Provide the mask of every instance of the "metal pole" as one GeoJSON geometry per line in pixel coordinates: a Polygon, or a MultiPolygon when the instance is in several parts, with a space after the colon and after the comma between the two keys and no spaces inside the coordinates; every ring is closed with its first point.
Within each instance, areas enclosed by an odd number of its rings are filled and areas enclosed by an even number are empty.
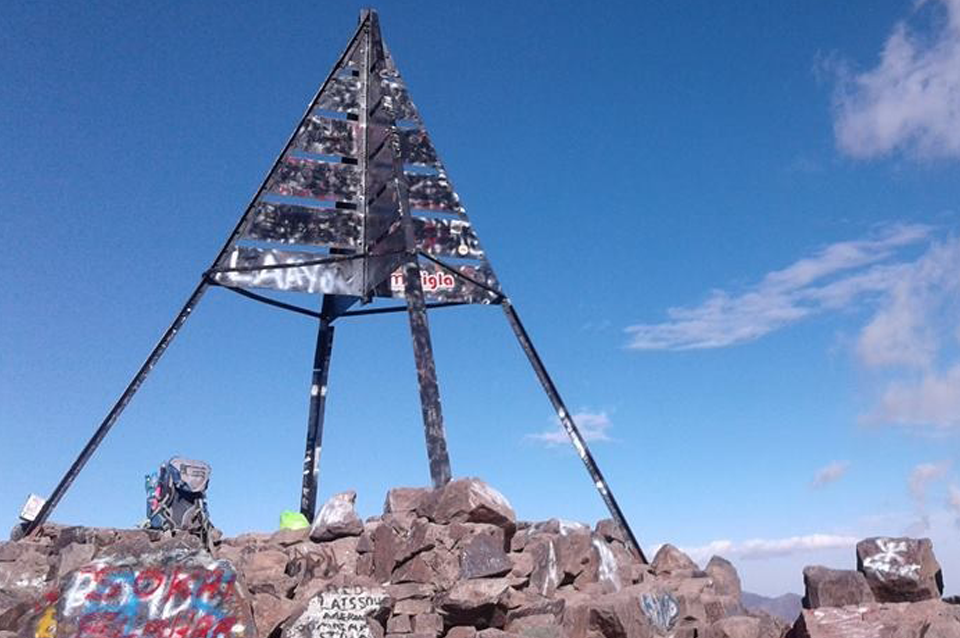
{"type": "Polygon", "coordinates": [[[93,454],[148,375],[153,369],[183,325],[203,295],[208,285],[205,279],[200,282],[131,381],[60,481],[51,495],[46,501],[35,519],[26,526],[24,532],[27,536],[45,522],[74,480],[93,454]]]}
{"type": "Polygon", "coordinates": [[[509,300],[504,299],[501,305],[509,323],[553,406],[563,427],[591,477],[601,497],[604,501],[614,520],[620,526],[632,548],[645,565],[647,560],[604,477],[587,446],[530,339],[518,315],[509,300]]]}
{"type": "Polygon", "coordinates": [[[318,332],[313,364],[312,379],[310,390],[309,416],[303,470],[303,479],[300,511],[311,523],[316,513],[320,453],[322,445],[325,403],[327,392],[327,384],[334,333],[334,327],[326,316],[319,320],[318,332]]]}
{"type": "Polygon", "coordinates": [[[420,270],[414,253],[404,267],[405,291],[418,380],[427,451],[432,482],[437,489],[447,484],[451,479],[451,468],[446,443],[438,386],[427,317],[420,278],[420,270]]]}

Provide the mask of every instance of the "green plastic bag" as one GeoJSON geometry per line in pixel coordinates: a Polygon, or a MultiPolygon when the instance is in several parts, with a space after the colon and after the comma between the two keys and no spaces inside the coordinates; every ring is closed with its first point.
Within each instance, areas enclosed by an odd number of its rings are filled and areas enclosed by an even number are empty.
{"type": "Polygon", "coordinates": [[[289,510],[283,510],[280,515],[280,529],[283,530],[287,529],[296,530],[308,528],[310,525],[308,520],[302,513],[289,510]]]}

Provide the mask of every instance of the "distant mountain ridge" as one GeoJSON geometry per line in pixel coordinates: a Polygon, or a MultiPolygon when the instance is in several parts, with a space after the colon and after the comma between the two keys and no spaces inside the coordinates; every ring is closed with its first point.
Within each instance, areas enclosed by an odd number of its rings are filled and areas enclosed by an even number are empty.
{"type": "Polygon", "coordinates": [[[802,609],[802,596],[794,593],[788,593],[775,597],[766,597],[761,595],[742,591],[741,602],[748,611],[764,611],[789,623],[795,622],[802,609]]]}

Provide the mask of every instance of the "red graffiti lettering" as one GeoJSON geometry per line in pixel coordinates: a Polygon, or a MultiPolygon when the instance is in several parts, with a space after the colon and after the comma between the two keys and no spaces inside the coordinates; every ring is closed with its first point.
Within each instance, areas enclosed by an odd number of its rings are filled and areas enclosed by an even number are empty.
{"type": "Polygon", "coordinates": [[[117,612],[93,612],[82,617],[78,623],[77,638],[120,638],[121,634],[121,625],[118,621],[119,615],[117,612]]]}
{"type": "Polygon", "coordinates": [[[163,571],[159,569],[146,569],[137,574],[133,584],[133,591],[135,596],[141,599],[148,598],[154,594],[163,584],[165,579],[165,575],[163,571]]]}
{"type": "Polygon", "coordinates": [[[217,620],[211,615],[204,615],[197,620],[192,631],[187,638],[206,638],[208,634],[214,626],[217,620]]]}
{"type": "Polygon", "coordinates": [[[171,577],[168,590],[164,598],[164,604],[172,599],[177,600],[184,600],[192,598],[191,577],[190,573],[176,569],[171,577]]]}
{"type": "Polygon", "coordinates": [[[232,638],[233,629],[237,622],[237,618],[234,616],[227,616],[218,622],[210,635],[210,638],[216,638],[221,637],[228,638],[232,638]]]}
{"type": "Polygon", "coordinates": [[[224,574],[222,570],[218,569],[208,572],[203,579],[201,584],[197,591],[197,597],[207,601],[211,601],[217,597],[223,598],[224,580],[224,574]]]}

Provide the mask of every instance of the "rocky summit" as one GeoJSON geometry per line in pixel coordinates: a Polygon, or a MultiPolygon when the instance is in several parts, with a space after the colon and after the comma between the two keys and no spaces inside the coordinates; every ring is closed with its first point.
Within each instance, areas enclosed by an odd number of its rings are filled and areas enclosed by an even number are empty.
{"type": "Polygon", "coordinates": [[[804,608],[793,625],[760,611],[748,611],[742,606],[740,580],[731,562],[713,556],[702,568],[671,544],[662,546],[648,565],[632,554],[617,526],[607,519],[593,527],[564,521],[518,522],[506,497],[477,479],[460,479],[439,490],[400,487],[387,493],[383,514],[363,521],[356,515],[353,492],[335,495],[324,505],[311,528],[218,539],[209,552],[193,536],[148,530],[95,529],[48,524],[29,539],[0,543],[0,638],[553,638],[693,638],[960,637],[960,606],[942,600],[942,575],[928,539],[869,538],[857,545],[857,570],[806,568],[804,608]]]}

